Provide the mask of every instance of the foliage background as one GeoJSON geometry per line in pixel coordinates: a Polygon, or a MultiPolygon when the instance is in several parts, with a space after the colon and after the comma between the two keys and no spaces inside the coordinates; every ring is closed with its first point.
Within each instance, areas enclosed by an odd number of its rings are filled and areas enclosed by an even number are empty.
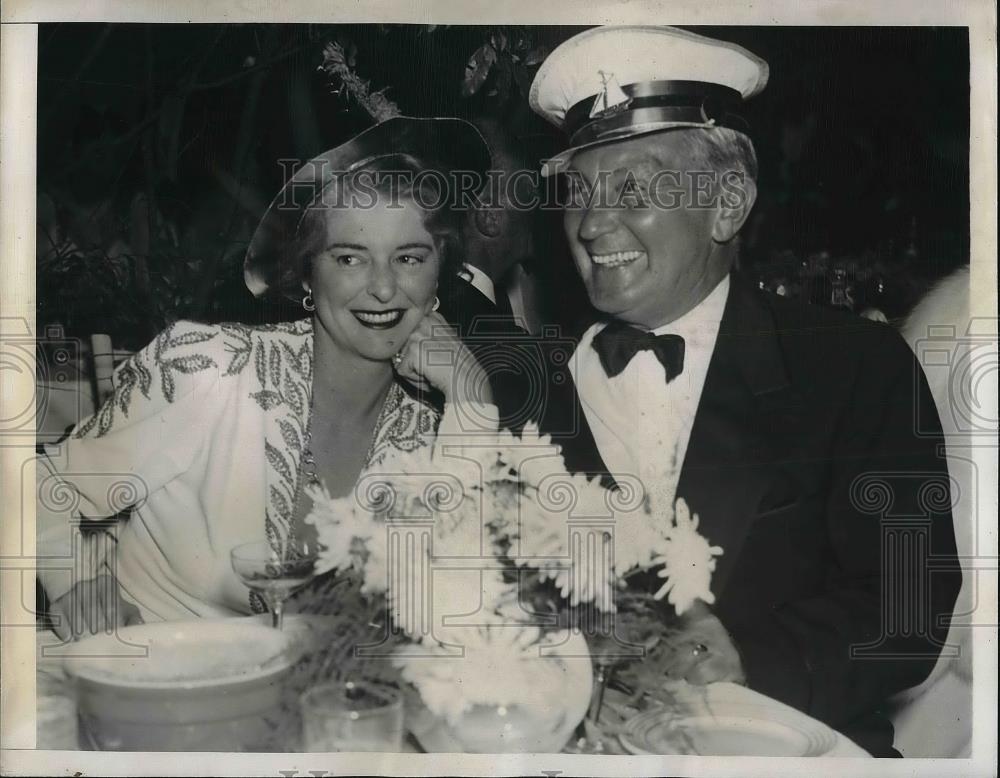
{"type": "MultiPolygon", "coordinates": [[[[242,285],[241,258],[260,213],[281,186],[280,158],[307,159],[355,134],[373,121],[351,85],[367,84],[370,94],[407,114],[496,118],[534,160],[558,147],[559,137],[527,109],[526,89],[543,54],[582,28],[388,25],[150,25],[62,23],[40,26],[38,120],[38,326],[60,322],[70,336],[109,331],[117,345],[136,349],[173,319],[265,321],[301,315],[295,308],[255,301],[242,285]],[[350,79],[317,70],[329,43],[339,44],[350,79]]],[[[744,263],[769,286],[783,279],[797,296],[827,304],[832,268],[844,269],[861,297],[877,278],[887,287],[879,299],[890,315],[903,314],[929,282],[968,260],[968,38],[964,28],[723,28],[690,28],[745,45],[771,63],[770,85],[749,107],[761,162],[760,197],[744,236],[744,263]]],[[[557,318],[567,324],[585,311],[584,298],[565,256],[557,214],[540,217],[533,270],[544,281],[559,283],[557,318]]]]}

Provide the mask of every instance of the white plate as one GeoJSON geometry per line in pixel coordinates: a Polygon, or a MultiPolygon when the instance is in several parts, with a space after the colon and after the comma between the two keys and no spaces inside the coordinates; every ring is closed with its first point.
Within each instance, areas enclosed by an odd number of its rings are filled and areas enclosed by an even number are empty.
{"type": "Polygon", "coordinates": [[[643,712],[629,719],[620,740],[627,751],[638,755],[661,754],[694,754],[706,756],[780,756],[803,757],[840,755],[849,756],[864,756],[864,751],[846,743],[844,738],[824,724],[788,706],[735,684],[713,684],[707,687],[678,686],[675,692],[676,705],[643,712]]]}
{"type": "Polygon", "coordinates": [[[64,668],[69,676],[109,686],[143,689],[190,689],[216,686],[234,682],[245,682],[276,675],[291,665],[294,658],[292,638],[287,633],[244,619],[197,620],[143,624],[120,628],[116,633],[93,635],[71,645],[64,657],[64,668]],[[132,647],[131,655],[123,655],[123,644],[132,647]]]}

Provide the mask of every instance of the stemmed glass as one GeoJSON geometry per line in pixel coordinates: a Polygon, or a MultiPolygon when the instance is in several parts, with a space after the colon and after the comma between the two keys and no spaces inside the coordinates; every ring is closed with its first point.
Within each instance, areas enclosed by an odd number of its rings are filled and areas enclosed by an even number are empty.
{"type": "Polygon", "coordinates": [[[247,587],[259,593],[271,610],[273,628],[282,629],[284,603],[292,593],[306,584],[315,576],[315,564],[317,560],[316,544],[303,541],[287,544],[281,554],[266,541],[256,541],[237,546],[231,550],[231,562],[233,569],[247,587]]]}

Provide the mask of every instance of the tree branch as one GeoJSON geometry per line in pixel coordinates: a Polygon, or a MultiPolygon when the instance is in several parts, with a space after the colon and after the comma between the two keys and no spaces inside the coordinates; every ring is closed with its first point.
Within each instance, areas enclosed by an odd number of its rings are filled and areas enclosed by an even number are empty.
{"type": "Polygon", "coordinates": [[[211,81],[189,85],[188,89],[193,92],[217,88],[227,85],[235,81],[263,70],[298,53],[311,45],[311,40],[287,50],[240,72],[211,81]]]}
{"type": "Polygon", "coordinates": [[[43,122],[47,121],[54,113],[65,96],[70,93],[79,82],[82,76],[100,53],[112,31],[114,25],[106,24],[93,44],[81,61],[73,77],[67,82],[63,86],[51,100],[41,118],[43,122]]]}

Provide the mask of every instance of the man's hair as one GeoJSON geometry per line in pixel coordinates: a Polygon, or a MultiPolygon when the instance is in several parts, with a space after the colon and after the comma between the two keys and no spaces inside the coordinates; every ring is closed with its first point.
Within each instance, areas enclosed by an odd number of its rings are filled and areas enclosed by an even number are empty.
{"type": "Polygon", "coordinates": [[[716,171],[720,176],[730,171],[740,171],[749,180],[756,182],[758,171],[758,162],[753,143],[747,135],[726,127],[694,128],[681,133],[682,140],[687,145],[686,149],[694,165],[701,169],[716,171]]]}

